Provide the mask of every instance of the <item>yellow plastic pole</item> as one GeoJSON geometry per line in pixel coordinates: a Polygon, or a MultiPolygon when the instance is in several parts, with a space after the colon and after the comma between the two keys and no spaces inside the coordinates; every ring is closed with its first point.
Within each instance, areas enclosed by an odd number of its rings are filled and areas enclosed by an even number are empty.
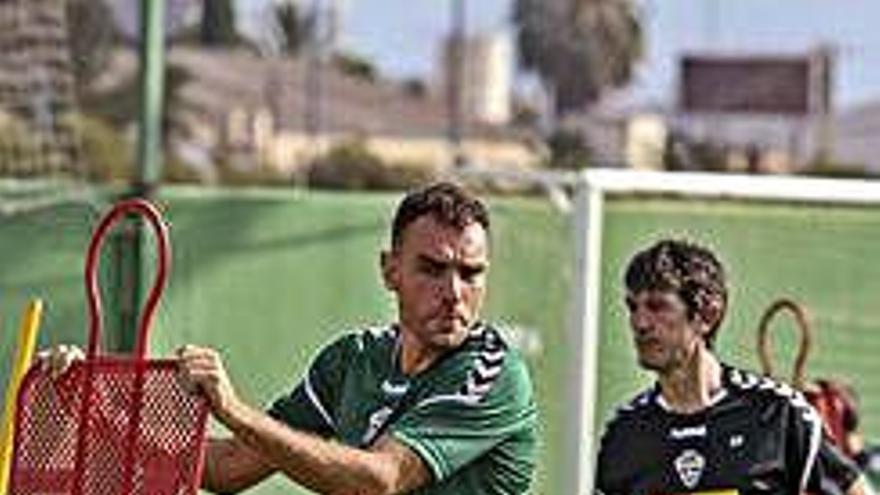
{"type": "Polygon", "coordinates": [[[5,402],[4,413],[0,435],[0,494],[7,493],[12,453],[14,429],[15,408],[17,395],[20,384],[32,360],[36,344],[36,339],[43,308],[43,302],[39,299],[34,299],[27,306],[23,320],[19,329],[16,358],[13,364],[5,394],[5,402]]]}

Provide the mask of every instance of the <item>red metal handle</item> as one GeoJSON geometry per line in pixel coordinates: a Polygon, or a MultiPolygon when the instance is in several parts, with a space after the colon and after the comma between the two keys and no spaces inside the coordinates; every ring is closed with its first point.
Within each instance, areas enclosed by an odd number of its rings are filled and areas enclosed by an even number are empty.
{"type": "Polygon", "coordinates": [[[153,204],[141,198],[134,198],[120,201],[102,218],[91,239],[87,254],[85,269],[85,275],[90,323],[89,337],[87,353],[89,358],[96,356],[100,345],[103,323],[102,306],[97,274],[99,256],[103,242],[110,228],[127,213],[138,213],[147,219],[153,228],[158,246],[158,263],[153,285],[146,300],[138,326],[134,354],[140,360],[146,355],[148,331],[166,282],[170,260],[170,246],[167,233],[167,228],[159,212],[153,204]]]}

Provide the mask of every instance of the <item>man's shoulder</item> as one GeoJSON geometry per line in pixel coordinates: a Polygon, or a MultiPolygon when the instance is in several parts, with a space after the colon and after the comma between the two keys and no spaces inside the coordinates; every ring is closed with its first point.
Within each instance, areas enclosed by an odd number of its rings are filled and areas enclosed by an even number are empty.
{"type": "Polygon", "coordinates": [[[395,325],[370,325],[347,329],[329,342],[325,347],[328,348],[338,348],[354,353],[368,353],[387,348],[389,344],[393,344],[396,338],[397,330],[395,325]]]}
{"type": "Polygon", "coordinates": [[[429,402],[453,402],[477,404],[488,401],[509,400],[524,404],[533,403],[532,385],[528,367],[520,353],[506,342],[502,332],[496,325],[481,324],[476,326],[462,346],[441,365],[432,376],[429,402]]]}
{"type": "Polygon", "coordinates": [[[621,403],[607,421],[605,425],[606,435],[610,433],[617,433],[631,429],[635,426],[646,424],[643,420],[648,417],[653,417],[664,412],[656,404],[656,390],[653,385],[640,391],[629,399],[621,403]]]}
{"type": "Polygon", "coordinates": [[[812,411],[812,407],[802,393],[787,383],[746,370],[734,367],[725,366],[725,384],[734,398],[744,402],[755,408],[769,407],[792,408],[805,411],[812,411]]]}
{"type": "Polygon", "coordinates": [[[468,374],[468,378],[473,378],[475,382],[503,381],[513,386],[514,389],[524,389],[531,390],[531,381],[529,369],[521,353],[507,342],[503,326],[494,324],[483,324],[475,334],[471,336],[471,344],[465,357],[468,374]]]}
{"type": "Polygon", "coordinates": [[[376,359],[384,359],[393,348],[396,337],[396,328],[392,325],[384,326],[366,326],[344,331],[325,344],[320,350],[315,361],[320,366],[325,366],[345,368],[358,361],[376,359]]]}
{"type": "Polygon", "coordinates": [[[657,441],[663,437],[657,435],[663,428],[665,412],[656,405],[656,390],[652,387],[640,392],[630,399],[620,404],[604,425],[600,444],[599,467],[605,480],[632,469],[634,465],[631,461],[636,460],[630,453],[637,451],[649,456],[657,455],[657,441]]]}

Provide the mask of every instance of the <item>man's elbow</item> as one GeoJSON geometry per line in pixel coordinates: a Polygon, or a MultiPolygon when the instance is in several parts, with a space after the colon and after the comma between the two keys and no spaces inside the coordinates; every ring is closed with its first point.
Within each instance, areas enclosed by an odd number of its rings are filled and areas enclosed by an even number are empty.
{"type": "Polygon", "coordinates": [[[204,470],[200,487],[207,492],[219,495],[231,495],[240,493],[257,484],[268,476],[271,472],[267,467],[258,471],[235,472],[234,466],[226,470],[204,470]]]}
{"type": "Polygon", "coordinates": [[[233,483],[226,480],[222,481],[214,479],[210,479],[204,478],[201,487],[202,489],[210,493],[218,495],[233,495],[242,491],[248,487],[247,485],[233,483]]]}
{"type": "Polygon", "coordinates": [[[395,466],[380,462],[376,462],[362,470],[362,475],[358,477],[357,486],[341,486],[334,490],[328,493],[328,495],[395,495],[403,493],[402,487],[403,473],[395,466]]]}

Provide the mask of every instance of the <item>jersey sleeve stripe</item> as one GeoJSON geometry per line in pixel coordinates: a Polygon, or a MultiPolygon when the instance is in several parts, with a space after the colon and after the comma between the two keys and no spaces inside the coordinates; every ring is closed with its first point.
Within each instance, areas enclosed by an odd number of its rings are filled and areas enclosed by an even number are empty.
{"type": "Polygon", "coordinates": [[[805,491],[817,459],[822,437],[823,430],[822,421],[818,413],[806,400],[802,394],[783,382],[778,382],[767,377],[760,377],[754,374],[740,370],[732,369],[730,373],[731,383],[743,390],[757,389],[770,392],[787,400],[796,414],[802,414],[804,421],[810,429],[806,456],[800,481],[801,491],[805,491]]]}
{"type": "Polygon", "coordinates": [[[452,394],[444,394],[432,396],[425,399],[416,404],[415,408],[420,408],[443,402],[455,402],[467,405],[472,405],[478,403],[483,396],[477,395],[469,395],[458,393],[452,394]]]}
{"type": "Polygon", "coordinates": [[[490,391],[502,373],[508,350],[501,338],[494,329],[481,326],[479,333],[473,333],[470,337],[481,341],[478,354],[474,357],[472,366],[464,380],[455,392],[434,395],[423,399],[415,405],[416,409],[443,402],[455,402],[467,405],[473,405],[479,403],[490,391]]]}
{"type": "Polygon", "coordinates": [[[332,418],[328,413],[315,392],[307,373],[303,381],[306,394],[310,401],[327,425],[335,431],[336,427],[332,418]]]}
{"type": "Polygon", "coordinates": [[[810,434],[808,455],[805,462],[800,485],[802,492],[806,490],[808,481],[817,457],[822,437],[822,426],[821,419],[816,411],[812,409],[806,409],[803,414],[805,419],[811,427],[810,434]]]}

